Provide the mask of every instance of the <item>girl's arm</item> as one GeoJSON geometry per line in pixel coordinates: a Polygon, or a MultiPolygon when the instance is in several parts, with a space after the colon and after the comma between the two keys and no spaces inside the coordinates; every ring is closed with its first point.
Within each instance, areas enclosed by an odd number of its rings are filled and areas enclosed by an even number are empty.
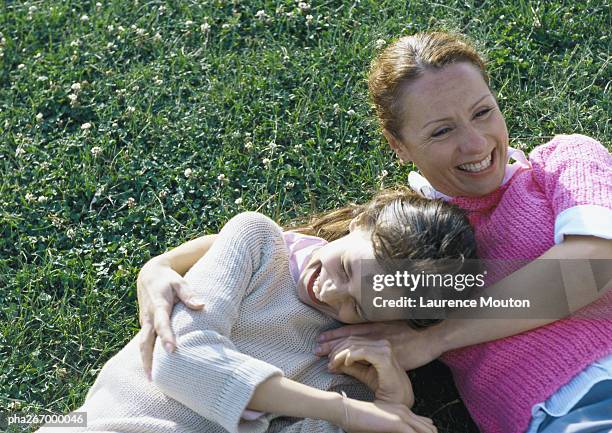
{"type": "Polygon", "coordinates": [[[217,236],[214,234],[202,236],[184,243],[173,249],[151,259],[140,270],[137,280],[137,293],[139,305],[139,318],[142,329],[140,347],[141,358],[146,375],[150,378],[153,348],[157,334],[161,337],[162,344],[171,352],[177,344],[170,326],[170,314],[175,303],[179,300],[192,309],[201,309],[204,305],[183,277],[188,270],[209,250],[217,236]]]}
{"type": "MultiPolygon", "coordinates": [[[[435,326],[418,331],[401,322],[347,326],[323,333],[320,338],[320,349],[317,354],[323,356],[328,354],[349,335],[360,335],[375,339],[387,339],[392,342],[396,356],[405,369],[414,369],[431,361],[447,351],[458,348],[515,335],[554,322],[556,318],[512,319],[492,319],[489,312],[482,310],[475,310],[472,317],[468,319],[456,318],[458,311],[450,313],[448,319],[435,326]]],[[[514,299],[528,299],[536,292],[550,286],[549,281],[558,281],[559,264],[558,260],[539,260],[544,259],[599,259],[612,260],[612,240],[586,236],[567,236],[563,242],[551,248],[534,262],[527,265],[487,289],[487,294],[494,298],[502,298],[511,293],[514,299]],[[550,265],[549,269],[542,269],[548,261],[550,265]]],[[[603,287],[596,287],[586,278],[564,278],[564,286],[569,308],[567,312],[571,314],[600,298],[612,287],[612,266],[599,268],[604,274],[597,276],[596,281],[604,282],[603,287]]],[[[549,296],[559,296],[557,290],[549,296]]]]}
{"type": "MultiPolygon", "coordinates": [[[[283,415],[302,416],[324,419],[356,427],[358,431],[369,432],[383,431],[409,433],[433,431],[411,428],[412,417],[406,405],[391,403],[374,404],[350,400],[346,406],[337,404],[343,401],[331,393],[308,387],[282,377],[283,372],[276,366],[239,351],[230,336],[241,319],[241,309],[252,290],[267,290],[264,286],[252,285],[253,275],[272,274],[278,263],[279,254],[286,254],[282,242],[282,230],[272,221],[263,215],[249,212],[235,216],[224,226],[211,250],[193,265],[184,277],[206,302],[207,312],[195,311],[181,304],[175,306],[172,317],[172,327],[178,339],[175,352],[168,352],[158,343],[154,349],[152,379],[162,392],[207,419],[217,423],[230,432],[236,432],[246,427],[242,415],[246,408],[268,411],[283,415]]],[[[266,284],[271,288],[284,283],[283,277],[271,275],[266,284]]],[[[262,315],[274,314],[262,308],[242,313],[262,315]]]]}

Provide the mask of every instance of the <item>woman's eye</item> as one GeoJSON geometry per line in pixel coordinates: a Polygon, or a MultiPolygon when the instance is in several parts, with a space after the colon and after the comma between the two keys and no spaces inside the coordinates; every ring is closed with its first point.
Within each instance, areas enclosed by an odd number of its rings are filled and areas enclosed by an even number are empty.
{"type": "Polygon", "coordinates": [[[475,114],[474,117],[482,117],[484,116],[492,110],[492,108],[488,108],[480,111],[475,114]]]}
{"type": "Polygon", "coordinates": [[[435,131],[432,135],[432,137],[439,137],[445,134],[451,130],[450,128],[442,128],[442,129],[435,131]]]}

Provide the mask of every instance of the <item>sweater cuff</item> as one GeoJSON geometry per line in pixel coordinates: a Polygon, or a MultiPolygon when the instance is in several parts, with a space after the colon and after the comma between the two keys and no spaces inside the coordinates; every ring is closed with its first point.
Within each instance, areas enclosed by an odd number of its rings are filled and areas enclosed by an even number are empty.
{"type": "Polygon", "coordinates": [[[284,374],[281,370],[267,363],[251,357],[244,362],[235,369],[234,374],[229,377],[219,395],[214,410],[219,416],[217,420],[224,428],[230,432],[236,432],[245,433],[255,431],[262,431],[258,428],[265,422],[267,428],[267,418],[260,418],[253,420],[246,420],[241,418],[258,385],[271,377],[284,374]]]}
{"type": "Polygon", "coordinates": [[[561,243],[564,239],[564,235],[585,235],[598,237],[606,239],[612,239],[612,209],[597,205],[579,205],[564,210],[558,214],[555,221],[554,236],[555,245],[561,243]]]}

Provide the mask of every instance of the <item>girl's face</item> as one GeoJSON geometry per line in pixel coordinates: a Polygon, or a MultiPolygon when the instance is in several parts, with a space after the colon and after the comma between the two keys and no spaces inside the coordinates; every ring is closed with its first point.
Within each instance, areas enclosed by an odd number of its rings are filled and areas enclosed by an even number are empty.
{"type": "Polygon", "coordinates": [[[327,244],[315,251],[300,276],[298,283],[298,296],[301,301],[313,307],[343,323],[359,323],[368,321],[364,316],[360,306],[361,276],[361,268],[362,260],[370,260],[370,263],[374,263],[375,259],[369,231],[356,228],[348,235],[327,244]]]}
{"type": "Polygon", "coordinates": [[[401,102],[404,109],[400,139],[385,131],[385,135],[396,154],[404,161],[412,161],[435,189],[449,196],[479,196],[487,194],[498,188],[503,178],[507,161],[508,133],[505,122],[495,99],[477,68],[468,62],[459,62],[435,71],[429,71],[405,88],[401,102]]]}

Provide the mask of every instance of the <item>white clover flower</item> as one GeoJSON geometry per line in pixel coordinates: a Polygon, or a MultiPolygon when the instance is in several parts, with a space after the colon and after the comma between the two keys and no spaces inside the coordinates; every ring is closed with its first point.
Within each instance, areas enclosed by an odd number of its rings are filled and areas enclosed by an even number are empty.
{"type": "Polygon", "coordinates": [[[230,28],[230,24],[226,23],[224,23],[221,27],[224,29],[226,29],[230,28]]]}
{"type": "Polygon", "coordinates": [[[186,168],[184,171],[184,175],[187,179],[188,178],[193,174],[193,170],[190,168],[186,168]]]}
{"type": "Polygon", "coordinates": [[[233,202],[237,205],[238,205],[242,204],[243,200],[242,198],[238,198],[233,202]]]}
{"type": "Polygon", "coordinates": [[[356,113],[353,109],[349,109],[347,112],[347,115],[350,116],[354,116],[356,113]]]}
{"type": "Polygon", "coordinates": [[[165,198],[167,196],[168,192],[164,189],[159,192],[159,197],[161,198],[165,198]]]}
{"type": "Polygon", "coordinates": [[[378,39],[377,41],[376,39],[375,45],[377,49],[380,49],[385,46],[386,42],[384,39],[378,39]]]}
{"type": "Polygon", "coordinates": [[[77,92],[81,90],[81,84],[77,82],[76,82],[71,85],[71,90],[77,92]]]}
{"type": "Polygon", "coordinates": [[[78,97],[76,94],[69,94],[68,97],[71,102],[71,104],[77,103],[76,102],[76,101],[78,97]]]}
{"type": "Polygon", "coordinates": [[[220,174],[217,176],[217,180],[222,181],[224,181],[226,179],[225,174],[220,174]]]}
{"type": "Polygon", "coordinates": [[[106,48],[110,50],[111,49],[117,48],[116,47],[116,45],[114,43],[110,42],[106,45],[106,48]]]}
{"type": "Polygon", "coordinates": [[[83,22],[85,22],[89,21],[89,17],[86,15],[82,15],[84,16],[81,16],[80,20],[83,22]]]}
{"type": "Polygon", "coordinates": [[[380,176],[382,178],[384,178],[388,176],[388,171],[386,170],[382,170],[380,176]]]}
{"type": "Polygon", "coordinates": [[[157,77],[155,77],[154,82],[157,85],[161,85],[163,84],[163,80],[162,80],[157,77]]]}
{"type": "Polygon", "coordinates": [[[19,64],[17,67],[18,70],[20,70],[26,67],[25,66],[24,64],[19,64]]]}
{"type": "Polygon", "coordinates": [[[192,26],[193,25],[193,21],[189,20],[188,19],[185,23],[185,26],[188,27],[192,26]]]}
{"type": "Polygon", "coordinates": [[[112,25],[108,25],[107,28],[107,30],[110,32],[114,31],[114,25],[110,24],[112,25]]]}
{"type": "Polygon", "coordinates": [[[47,202],[49,198],[45,196],[39,196],[37,200],[40,203],[45,203],[47,202]]]}
{"type": "Polygon", "coordinates": [[[294,188],[295,184],[295,183],[291,181],[287,181],[285,184],[285,188],[287,189],[291,189],[294,188]]]}
{"type": "Polygon", "coordinates": [[[161,34],[158,32],[154,35],[153,39],[156,41],[160,41],[162,38],[161,34]]]}
{"type": "Polygon", "coordinates": [[[80,41],[81,40],[77,39],[73,41],[71,41],[70,46],[73,47],[78,47],[80,45],[80,41]]]}
{"type": "Polygon", "coordinates": [[[119,31],[121,32],[125,31],[125,28],[123,26],[119,25],[118,28],[119,31]]]}
{"type": "Polygon", "coordinates": [[[145,35],[145,29],[139,28],[136,29],[136,33],[138,36],[142,36],[145,35]]]}
{"type": "Polygon", "coordinates": [[[137,92],[141,89],[140,88],[138,85],[134,85],[136,86],[133,86],[132,91],[137,92]]]}
{"type": "Polygon", "coordinates": [[[102,148],[98,146],[94,146],[90,151],[91,153],[94,157],[98,157],[102,152],[102,148]]]}
{"type": "Polygon", "coordinates": [[[135,111],[135,107],[133,106],[128,106],[127,108],[127,112],[129,113],[133,113],[135,111]]]}
{"type": "Polygon", "coordinates": [[[267,15],[265,11],[263,10],[258,10],[255,15],[257,19],[264,19],[267,15]]]}
{"type": "Polygon", "coordinates": [[[313,16],[309,14],[309,15],[306,16],[306,20],[307,22],[311,22],[312,21],[314,17],[313,16]]]}
{"type": "Polygon", "coordinates": [[[92,126],[91,123],[87,122],[81,125],[81,127],[82,130],[89,130],[91,127],[92,126]]]}
{"type": "Polygon", "coordinates": [[[127,201],[127,204],[128,208],[132,208],[136,205],[136,201],[133,197],[129,197],[127,201]]]}
{"type": "Polygon", "coordinates": [[[28,13],[33,13],[37,11],[37,6],[33,5],[31,6],[30,6],[28,11],[30,12],[28,13]]]}
{"type": "Polygon", "coordinates": [[[66,236],[71,239],[75,238],[76,232],[73,228],[69,228],[66,232],[66,236]]]}
{"type": "Polygon", "coordinates": [[[32,193],[27,193],[25,196],[26,201],[29,202],[33,202],[37,199],[36,198],[32,193]]]}
{"type": "Polygon", "coordinates": [[[271,164],[271,160],[268,158],[263,158],[262,161],[263,165],[267,167],[269,167],[271,164]]]}
{"type": "Polygon", "coordinates": [[[339,110],[339,108],[340,108],[338,103],[335,103],[333,106],[334,111],[336,114],[339,110]]]}
{"type": "Polygon", "coordinates": [[[36,120],[39,122],[41,122],[43,119],[43,115],[42,113],[38,113],[36,116],[36,120]]]}
{"type": "Polygon", "coordinates": [[[26,153],[26,152],[23,148],[19,147],[17,147],[15,151],[15,156],[18,157],[21,155],[26,153]]]}
{"type": "Polygon", "coordinates": [[[102,3],[98,2],[96,2],[96,7],[101,8],[102,7],[102,3]]]}
{"type": "Polygon", "coordinates": [[[289,18],[293,18],[294,16],[294,12],[292,11],[288,12],[285,15],[289,18]]]}
{"type": "Polygon", "coordinates": [[[294,149],[298,151],[303,149],[303,144],[299,143],[300,144],[296,144],[294,147],[294,149]]]}
{"type": "Polygon", "coordinates": [[[302,11],[306,11],[310,10],[311,7],[308,3],[304,2],[299,2],[298,4],[298,8],[302,10],[302,11]]]}
{"type": "Polygon", "coordinates": [[[203,32],[207,32],[209,31],[211,27],[210,24],[209,24],[205,22],[200,26],[200,30],[203,32]]]}
{"type": "Polygon", "coordinates": [[[244,146],[247,150],[251,149],[253,147],[253,143],[251,141],[247,141],[244,146]]]}

